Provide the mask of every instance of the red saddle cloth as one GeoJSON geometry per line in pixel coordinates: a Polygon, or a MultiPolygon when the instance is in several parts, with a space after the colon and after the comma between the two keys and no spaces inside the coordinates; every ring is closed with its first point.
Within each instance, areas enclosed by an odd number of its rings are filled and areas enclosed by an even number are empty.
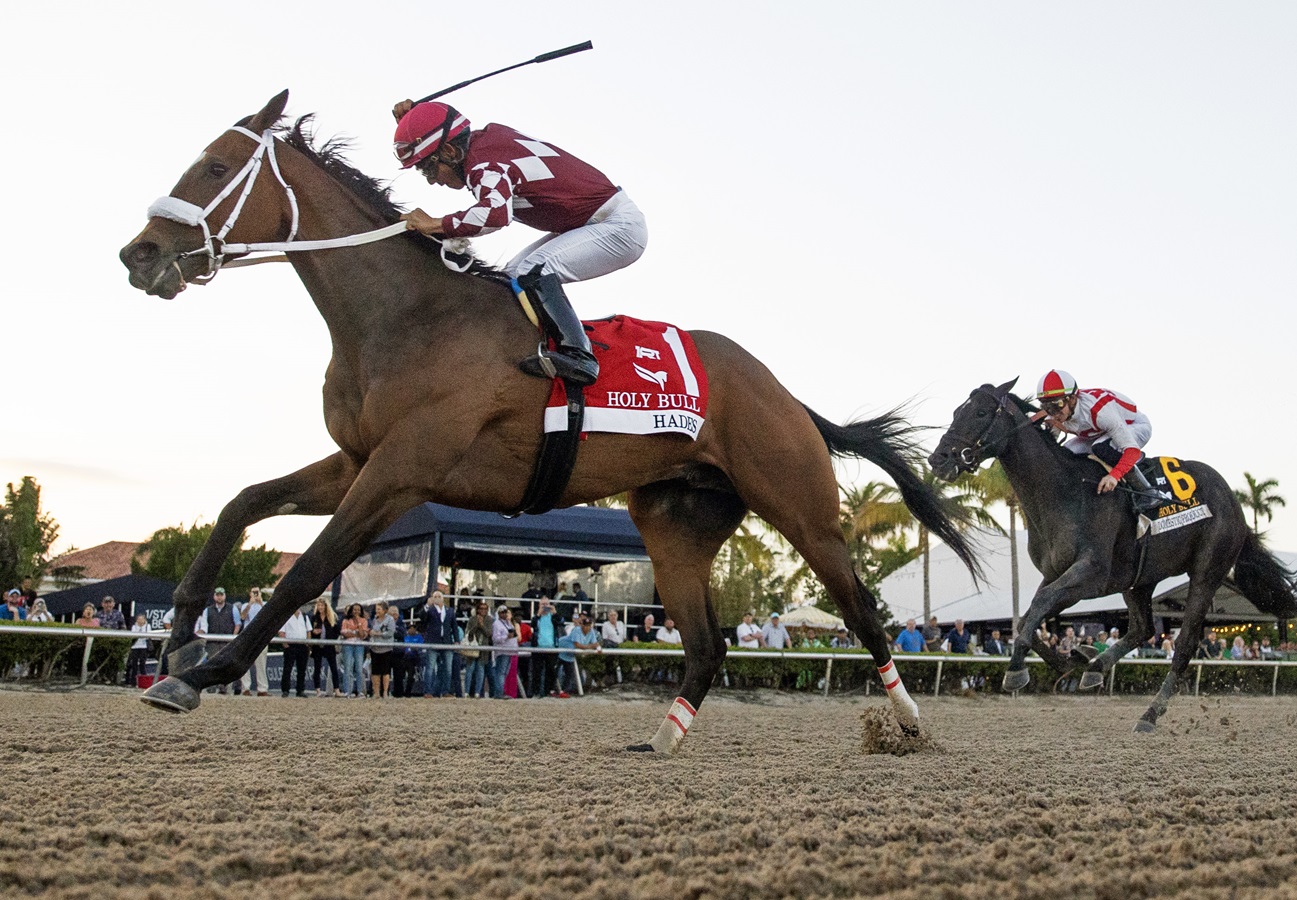
{"type": "MultiPolygon", "coordinates": [[[[696,440],[706,415],[708,390],[706,374],[691,336],[672,325],[620,316],[585,323],[600,370],[596,383],[585,389],[586,407],[581,431],[633,434],[682,433],[696,440]]],[[[555,380],[545,414],[544,432],[565,431],[567,426],[566,392],[562,381],[555,380]]]]}

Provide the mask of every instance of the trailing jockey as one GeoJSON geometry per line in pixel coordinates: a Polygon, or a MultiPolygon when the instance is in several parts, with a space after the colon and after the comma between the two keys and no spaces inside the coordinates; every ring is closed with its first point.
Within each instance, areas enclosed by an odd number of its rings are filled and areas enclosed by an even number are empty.
{"type": "Polygon", "coordinates": [[[1065,448],[1079,455],[1093,454],[1113,468],[1100,480],[1097,493],[1110,493],[1123,478],[1132,492],[1137,512],[1145,513],[1167,501],[1163,494],[1151,486],[1137,465],[1143,456],[1142,449],[1151,437],[1151,421],[1129,398],[1116,392],[1104,389],[1079,390],[1075,379],[1064,370],[1052,369],[1039,380],[1035,397],[1047,414],[1046,422],[1051,427],[1072,436],[1063,443],[1065,448]]]}
{"type": "Polygon", "coordinates": [[[464,211],[434,218],[418,208],[404,216],[409,228],[426,235],[469,237],[494,232],[516,220],[548,233],[521,251],[505,268],[558,337],[558,352],[539,347],[538,354],[521,362],[524,372],[541,377],[561,377],[583,385],[593,383],[599,371],[587,336],[561,285],[591,279],[626,267],[642,256],[648,239],[644,215],[625,193],[595,168],[563,150],[495,122],[475,131],[463,115],[445,103],[403,100],[392,111],[398,122],[393,146],[403,169],[417,168],[430,183],[471,190],[477,202],[464,211]]]}

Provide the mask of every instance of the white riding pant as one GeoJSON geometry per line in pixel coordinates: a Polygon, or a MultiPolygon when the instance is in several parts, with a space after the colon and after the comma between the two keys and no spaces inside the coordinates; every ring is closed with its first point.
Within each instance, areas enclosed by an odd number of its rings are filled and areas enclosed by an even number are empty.
{"type": "MultiPolygon", "coordinates": [[[[1136,444],[1141,450],[1146,446],[1151,436],[1151,421],[1145,416],[1138,414],[1134,421],[1126,426],[1136,444]]],[[[1095,438],[1087,439],[1075,436],[1064,442],[1063,446],[1068,450],[1079,455],[1090,454],[1094,444],[1110,440],[1105,434],[1095,438]]],[[[1123,448],[1117,448],[1119,452],[1123,448]]]]}
{"type": "Polygon", "coordinates": [[[252,686],[251,679],[254,669],[256,674],[257,692],[269,692],[266,669],[268,649],[264,649],[258,656],[251,667],[243,675],[241,679],[241,688],[245,693],[250,691],[252,686]]]}
{"type": "Polygon", "coordinates": [[[643,253],[647,244],[647,227],[643,214],[624,191],[620,190],[599,208],[585,225],[567,232],[547,234],[522,250],[505,268],[513,278],[541,266],[543,272],[555,274],[564,283],[589,280],[621,269],[636,261],[643,253]]]}

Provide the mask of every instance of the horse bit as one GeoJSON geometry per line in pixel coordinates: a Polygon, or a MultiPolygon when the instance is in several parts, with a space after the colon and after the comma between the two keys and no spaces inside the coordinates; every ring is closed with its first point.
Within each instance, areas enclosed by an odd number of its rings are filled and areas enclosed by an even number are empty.
{"type": "MultiPolygon", "coordinates": [[[[180,263],[191,256],[204,255],[208,258],[206,271],[192,279],[195,283],[206,284],[224,267],[231,268],[269,262],[286,262],[288,257],[282,255],[252,259],[224,260],[227,254],[239,255],[258,252],[286,253],[319,250],[360,245],[384,239],[408,231],[407,222],[401,221],[372,231],[324,240],[295,241],[299,220],[299,208],[293,189],[280,172],[275,150],[275,139],[270,128],[259,134],[236,124],[229,129],[247,136],[257,143],[257,148],[240,171],[205,208],[171,195],[160,197],[146,211],[149,218],[160,217],[192,227],[201,227],[204,238],[202,246],[179,255],[171,264],[180,278],[182,290],[187,284],[180,263]],[[291,211],[291,225],[286,242],[228,243],[224,240],[236,223],[262,169],[264,159],[268,159],[272,171],[287,195],[291,211]],[[207,219],[241,184],[243,189],[225,223],[213,235],[207,219]]],[[[471,261],[461,267],[451,262],[447,255],[448,249],[446,241],[438,241],[444,265],[461,273],[469,268],[471,261]]]]}

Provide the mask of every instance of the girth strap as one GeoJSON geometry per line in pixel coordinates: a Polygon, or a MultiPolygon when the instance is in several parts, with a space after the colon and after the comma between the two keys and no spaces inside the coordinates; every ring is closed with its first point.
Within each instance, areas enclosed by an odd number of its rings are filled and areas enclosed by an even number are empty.
{"type": "Polygon", "coordinates": [[[570,481],[580,443],[585,407],[584,388],[565,380],[564,385],[567,397],[567,426],[566,430],[545,433],[530,480],[515,516],[522,513],[539,514],[554,509],[570,481]]]}

